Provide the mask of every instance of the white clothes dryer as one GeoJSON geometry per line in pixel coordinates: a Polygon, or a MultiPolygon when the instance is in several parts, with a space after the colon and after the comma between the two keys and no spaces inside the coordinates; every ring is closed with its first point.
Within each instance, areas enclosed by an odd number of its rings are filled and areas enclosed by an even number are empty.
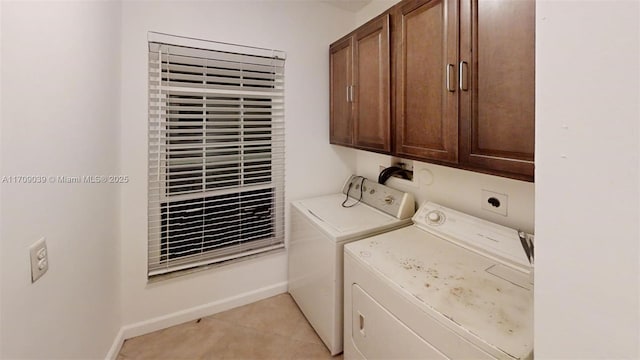
{"type": "Polygon", "coordinates": [[[344,358],[349,359],[527,359],[533,357],[533,293],[532,266],[525,252],[517,231],[458,212],[433,203],[424,203],[413,218],[414,225],[345,245],[345,299],[344,358]]]}

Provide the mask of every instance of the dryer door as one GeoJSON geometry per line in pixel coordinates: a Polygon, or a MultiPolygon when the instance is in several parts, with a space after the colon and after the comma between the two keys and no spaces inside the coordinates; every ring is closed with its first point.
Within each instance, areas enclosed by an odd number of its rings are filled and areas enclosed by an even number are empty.
{"type": "Polygon", "coordinates": [[[351,337],[356,348],[364,359],[448,359],[394,316],[370,296],[357,284],[352,284],[352,322],[351,337]]]}

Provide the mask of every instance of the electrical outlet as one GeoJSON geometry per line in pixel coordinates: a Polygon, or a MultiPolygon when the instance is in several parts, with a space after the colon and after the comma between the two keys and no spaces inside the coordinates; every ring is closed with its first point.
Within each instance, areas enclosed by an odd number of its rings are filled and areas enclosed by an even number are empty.
{"type": "Polygon", "coordinates": [[[502,215],[507,217],[508,201],[508,195],[482,189],[482,199],[481,205],[482,209],[502,215]]]}
{"type": "Polygon", "coordinates": [[[48,268],[48,256],[45,238],[43,237],[30,246],[29,251],[30,249],[31,275],[32,283],[36,281],[43,275],[47,272],[48,268]]]}

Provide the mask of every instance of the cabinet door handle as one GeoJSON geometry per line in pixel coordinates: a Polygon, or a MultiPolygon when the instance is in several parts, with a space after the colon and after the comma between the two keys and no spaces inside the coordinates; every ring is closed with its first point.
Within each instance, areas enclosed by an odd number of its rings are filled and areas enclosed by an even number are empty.
{"type": "Polygon", "coordinates": [[[347,85],[346,88],[346,100],[347,102],[351,102],[350,95],[350,85],[347,85]]]}
{"type": "Polygon", "coordinates": [[[459,66],[459,86],[460,90],[465,91],[469,90],[468,89],[467,68],[467,62],[465,61],[460,61],[459,66]]]}
{"type": "Polygon", "coordinates": [[[446,89],[450,92],[455,92],[455,87],[451,86],[455,83],[455,80],[452,80],[452,75],[455,73],[451,70],[455,67],[454,66],[453,64],[447,64],[446,67],[446,89]]]}
{"type": "Polygon", "coordinates": [[[349,91],[350,101],[353,102],[354,102],[354,85],[352,85],[349,87],[349,91]]]}

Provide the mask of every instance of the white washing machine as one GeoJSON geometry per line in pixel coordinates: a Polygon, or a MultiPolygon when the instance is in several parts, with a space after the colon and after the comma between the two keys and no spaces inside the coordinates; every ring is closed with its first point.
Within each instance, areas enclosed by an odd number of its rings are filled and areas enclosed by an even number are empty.
{"type": "Polygon", "coordinates": [[[344,358],[349,359],[527,359],[533,357],[533,289],[532,266],[521,242],[517,231],[458,212],[433,203],[424,203],[413,218],[414,225],[345,245],[344,334],[344,358]]]}
{"type": "Polygon", "coordinates": [[[288,247],[289,259],[289,292],[319,336],[329,349],[332,355],[342,352],[343,306],[343,247],[346,243],[406,226],[411,224],[411,217],[415,211],[415,202],[413,195],[393,189],[357,176],[352,176],[347,181],[341,193],[292,202],[290,242],[288,247]]]}

